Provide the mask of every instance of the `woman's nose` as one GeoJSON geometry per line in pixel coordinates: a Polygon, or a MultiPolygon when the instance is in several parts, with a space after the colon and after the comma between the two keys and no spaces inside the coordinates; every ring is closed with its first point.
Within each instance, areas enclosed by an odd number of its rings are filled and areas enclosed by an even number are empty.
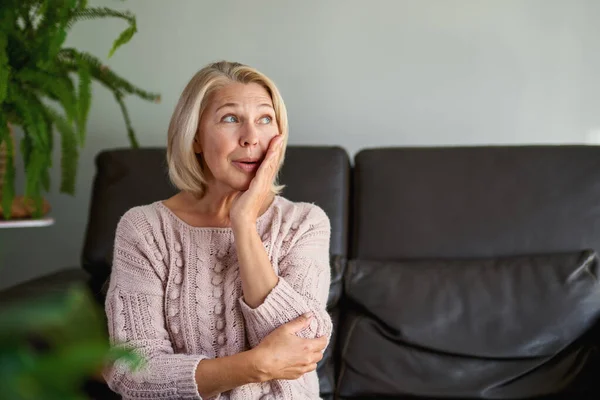
{"type": "Polygon", "coordinates": [[[245,123],[247,124],[243,124],[240,139],[240,145],[244,147],[257,145],[259,136],[258,135],[258,129],[254,125],[250,123],[245,123]]]}

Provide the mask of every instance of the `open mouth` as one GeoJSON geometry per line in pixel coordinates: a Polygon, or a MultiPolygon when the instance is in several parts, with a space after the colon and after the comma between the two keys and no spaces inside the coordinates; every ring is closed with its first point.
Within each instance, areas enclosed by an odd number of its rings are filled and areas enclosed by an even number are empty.
{"type": "Polygon", "coordinates": [[[257,170],[260,165],[260,161],[258,160],[246,160],[242,161],[234,161],[233,164],[239,169],[245,172],[253,172],[257,170]]]}

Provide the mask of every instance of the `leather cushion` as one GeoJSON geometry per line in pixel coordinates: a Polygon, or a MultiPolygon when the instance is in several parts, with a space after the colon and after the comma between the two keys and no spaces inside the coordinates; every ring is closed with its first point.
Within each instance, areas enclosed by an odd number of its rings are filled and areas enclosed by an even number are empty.
{"type": "Polygon", "coordinates": [[[330,342],[323,355],[323,359],[317,364],[317,371],[319,378],[320,391],[321,395],[334,393],[336,385],[336,376],[337,370],[335,350],[336,346],[339,322],[339,308],[335,308],[328,311],[332,319],[333,327],[333,331],[330,342]]]}
{"type": "Polygon", "coordinates": [[[330,266],[331,276],[330,289],[327,302],[327,308],[330,310],[337,306],[342,296],[343,290],[343,279],[346,267],[347,261],[344,257],[337,255],[331,255],[330,258],[330,266]]]}
{"type": "Polygon", "coordinates": [[[599,251],[600,235],[600,146],[562,146],[497,146],[432,148],[390,148],[362,150],[355,156],[354,189],[352,218],[354,222],[351,259],[385,260],[416,258],[496,257],[500,255],[547,254],[590,248],[599,251]]]}
{"type": "Polygon", "coordinates": [[[327,309],[332,319],[333,327],[333,331],[330,342],[324,353],[323,358],[319,363],[317,371],[319,376],[320,390],[321,394],[333,394],[336,386],[335,380],[337,373],[337,363],[338,359],[336,350],[339,321],[339,303],[342,297],[343,289],[343,279],[346,267],[346,259],[341,256],[331,256],[330,260],[331,276],[331,281],[329,295],[327,303],[327,309]]]}
{"type": "Polygon", "coordinates": [[[582,335],[592,327],[600,314],[600,288],[598,280],[598,261],[594,251],[487,259],[399,261],[389,262],[359,260],[350,262],[346,282],[346,291],[355,306],[341,330],[345,332],[339,388],[341,396],[378,395],[408,395],[478,398],[520,398],[548,394],[566,387],[578,373],[583,361],[591,355],[591,349],[580,342],[582,335]]]}

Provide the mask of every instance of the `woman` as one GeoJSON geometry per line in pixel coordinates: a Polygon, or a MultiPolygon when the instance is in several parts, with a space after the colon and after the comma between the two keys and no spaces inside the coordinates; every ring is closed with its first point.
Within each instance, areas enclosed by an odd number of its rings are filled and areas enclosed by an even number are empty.
{"type": "Polygon", "coordinates": [[[194,76],[183,91],[169,125],[167,157],[170,179],[181,192],[166,200],[131,209],[122,218],[117,227],[113,267],[106,303],[111,342],[133,347],[147,361],[144,369],[133,373],[120,361],[106,371],[108,385],[125,398],[319,399],[319,385],[315,369],[331,334],[331,320],[325,308],[330,283],[329,254],[330,223],[324,212],[315,205],[291,202],[277,195],[280,190],[276,177],[282,162],[288,134],[287,115],[283,101],[273,82],[255,69],[237,63],[219,62],[206,66],[194,76]]]}

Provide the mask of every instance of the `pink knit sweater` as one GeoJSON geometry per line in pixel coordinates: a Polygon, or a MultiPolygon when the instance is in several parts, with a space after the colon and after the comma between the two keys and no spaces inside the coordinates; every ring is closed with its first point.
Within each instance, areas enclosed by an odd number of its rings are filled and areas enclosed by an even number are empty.
{"type": "MultiPolygon", "coordinates": [[[[125,398],[164,399],[200,399],[194,375],[197,364],[203,359],[229,356],[257,346],[264,337],[277,327],[309,311],[315,316],[309,328],[302,332],[303,337],[330,336],[332,327],[326,304],[330,282],[329,253],[330,225],[328,217],[318,206],[305,203],[294,203],[278,195],[269,208],[257,221],[257,228],[275,271],[281,279],[259,308],[253,309],[244,303],[233,231],[229,228],[212,228],[192,227],[180,219],[161,202],[133,208],[122,217],[117,228],[112,272],[106,302],[109,332],[112,343],[132,346],[147,360],[146,369],[131,373],[120,361],[108,369],[105,376],[110,387],[125,398]]],[[[318,377],[315,371],[295,381],[272,381],[261,384],[247,384],[220,395],[214,399],[312,399],[319,399],[318,377]]]]}

